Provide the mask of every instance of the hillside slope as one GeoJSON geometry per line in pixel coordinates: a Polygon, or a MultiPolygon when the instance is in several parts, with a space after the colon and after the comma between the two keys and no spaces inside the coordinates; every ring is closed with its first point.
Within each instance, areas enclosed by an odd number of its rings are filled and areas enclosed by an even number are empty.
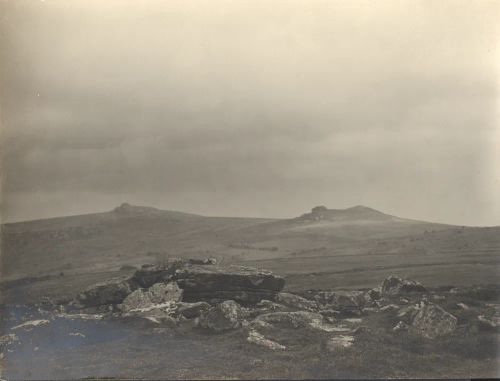
{"type": "Polygon", "coordinates": [[[154,262],[168,256],[206,256],[206,250],[215,250],[233,229],[249,226],[270,221],[265,219],[241,218],[207,217],[197,215],[123,204],[109,212],[8,224],[2,225],[2,279],[9,279],[28,276],[36,276],[63,271],[68,273],[79,272],[102,271],[119,268],[121,265],[154,262]]]}
{"type": "Polygon", "coordinates": [[[49,274],[78,274],[116,271],[125,265],[137,265],[161,261],[168,257],[216,257],[219,261],[267,268],[288,277],[290,287],[313,288],[323,284],[351,287],[367,285],[393,272],[422,277],[430,284],[448,283],[468,283],[496,278],[500,251],[500,227],[484,228],[462,227],[418,221],[392,216],[364,206],[341,209],[313,208],[311,212],[292,219],[273,219],[209,217],[124,204],[109,212],[33,221],[2,225],[2,280],[9,280],[26,277],[37,277],[49,274]],[[315,274],[314,281],[307,277],[315,274]]]}

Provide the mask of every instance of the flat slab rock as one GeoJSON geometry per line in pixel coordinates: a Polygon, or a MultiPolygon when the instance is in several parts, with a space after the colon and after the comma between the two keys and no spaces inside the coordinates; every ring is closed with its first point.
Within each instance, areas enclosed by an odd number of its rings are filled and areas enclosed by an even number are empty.
{"type": "Polygon", "coordinates": [[[204,266],[196,265],[178,269],[175,274],[174,278],[179,286],[184,292],[183,301],[191,302],[216,299],[221,300],[235,300],[243,304],[254,304],[264,299],[273,300],[278,292],[282,290],[285,284],[284,279],[269,272],[247,267],[232,266],[225,268],[218,268],[214,266],[204,266]]]}
{"type": "Polygon", "coordinates": [[[157,283],[161,283],[162,282],[167,283],[171,280],[174,273],[178,265],[176,264],[179,262],[171,262],[173,263],[161,264],[154,265],[152,264],[147,264],[143,265],[140,269],[135,272],[131,279],[131,284],[135,284],[138,287],[144,288],[148,288],[157,283]]]}

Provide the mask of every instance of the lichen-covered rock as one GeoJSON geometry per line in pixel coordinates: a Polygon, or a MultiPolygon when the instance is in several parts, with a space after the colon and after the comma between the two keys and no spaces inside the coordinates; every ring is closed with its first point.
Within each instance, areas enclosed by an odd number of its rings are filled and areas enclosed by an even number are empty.
{"type": "Polygon", "coordinates": [[[183,316],[188,319],[191,319],[199,317],[202,314],[206,312],[210,309],[210,305],[205,302],[189,303],[180,302],[182,303],[178,303],[177,313],[183,316]]]}
{"type": "Polygon", "coordinates": [[[128,280],[122,279],[111,279],[110,281],[98,283],[88,288],[76,296],[77,303],[84,307],[96,307],[109,304],[119,304],[132,292],[132,288],[128,280]]]}
{"type": "Polygon", "coordinates": [[[150,287],[148,290],[151,296],[151,301],[154,303],[162,303],[170,301],[176,302],[181,300],[183,292],[174,281],[166,284],[164,283],[157,283],[150,287]]]}
{"type": "Polygon", "coordinates": [[[424,292],[426,291],[425,287],[418,282],[410,280],[403,279],[399,277],[395,276],[390,276],[384,280],[381,285],[381,293],[384,295],[396,295],[408,293],[420,292],[424,292]]]}
{"type": "Polygon", "coordinates": [[[315,298],[321,309],[335,310],[339,312],[339,316],[358,316],[362,314],[362,308],[366,303],[365,294],[360,291],[337,291],[333,292],[327,291],[323,291],[316,294],[315,298]]]}
{"type": "Polygon", "coordinates": [[[419,303],[406,306],[400,309],[397,316],[403,321],[409,324],[410,324],[414,321],[413,320],[416,315],[420,310],[422,308],[426,305],[423,301],[419,303]]]}
{"type": "Polygon", "coordinates": [[[449,313],[439,306],[432,304],[427,304],[421,308],[415,316],[410,330],[412,332],[431,339],[449,334],[455,330],[457,325],[457,318],[449,313]]]}
{"type": "Polygon", "coordinates": [[[181,300],[182,296],[182,292],[174,281],[166,284],[162,283],[156,283],[148,289],[138,289],[134,291],[126,297],[120,307],[121,311],[128,311],[146,308],[153,305],[169,302],[177,302],[181,300]]]}
{"type": "Polygon", "coordinates": [[[221,332],[239,328],[241,324],[241,307],[234,300],[227,300],[211,308],[200,316],[198,323],[199,327],[216,332],[221,332]]]}
{"type": "Polygon", "coordinates": [[[277,294],[276,300],[277,302],[290,307],[301,310],[314,311],[318,311],[318,303],[290,293],[284,293],[282,292],[277,294]]]}

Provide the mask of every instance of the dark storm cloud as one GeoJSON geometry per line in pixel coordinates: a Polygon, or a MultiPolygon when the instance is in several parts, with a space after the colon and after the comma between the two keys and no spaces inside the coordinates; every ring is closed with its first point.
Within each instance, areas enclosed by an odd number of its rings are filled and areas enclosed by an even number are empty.
{"type": "Polygon", "coordinates": [[[362,203],[404,216],[457,223],[498,224],[500,209],[493,197],[499,188],[495,151],[500,136],[497,129],[498,64],[496,16],[499,6],[485,2],[458,7],[447,1],[430,6],[425,3],[367,2],[278,1],[214,2],[68,2],[47,0],[43,2],[5,1],[1,40],[3,50],[1,70],[3,141],[3,207],[5,219],[22,219],[108,209],[124,200],[208,214],[292,216],[320,202],[336,208],[362,203]],[[463,210],[466,199],[471,208],[463,210]]]}

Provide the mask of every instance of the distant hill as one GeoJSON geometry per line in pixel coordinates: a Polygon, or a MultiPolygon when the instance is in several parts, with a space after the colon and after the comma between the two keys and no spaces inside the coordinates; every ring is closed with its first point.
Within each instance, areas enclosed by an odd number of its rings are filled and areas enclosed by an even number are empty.
{"type": "Polygon", "coordinates": [[[24,222],[4,224],[2,228],[2,279],[8,279],[23,276],[30,276],[62,271],[70,273],[74,271],[101,271],[127,264],[154,262],[168,256],[203,256],[206,250],[213,250],[225,243],[224,234],[236,229],[270,221],[269,219],[243,218],[207,217],[174,211],[167,211],[149,207],[131,205],[125,203],[108,212],[37,220],[24,222]]]}
{"type": "Polygon", "coordinates": [[[305,274],[316,274],[315,284],[337,282],[347,285],[370,283],[371,279],[382,279],[385,273],[401,272],[430,277],[429,283],[443,281],[446,277],[465,282],[495,276],[500,253],[500,227],[484,228],[463,227],[413,220],[389,215],[365,206],[357,206],[345,209],[329,209],[321,205],[295,218],[287,219],[276,219],[209,217],[124,203],[108,212],[6,224],[2,225],[1,268],[3,280],[63,273],[68,274],[95,273],[120,269],[124,265],[136,265],[161,261],[168,257],[216,257],[222,262],[248,265],[266,268],[288,276],[290,286],[313,287],[305,274]],[[447,274],[441,280],[437,274],[447,274]]]}
{"type": "Polygon", "coordinates": [[[367,221],[375,221],[402,220],[400,219],[386,214],[374,209],[364,206],[359,205],[345,209],[329,209],[324,206],[318,206],[313,208],[310,213],[306,213],[296,219],[298,220],[305,221],[358,221],[362,220],[367,221]]]}

